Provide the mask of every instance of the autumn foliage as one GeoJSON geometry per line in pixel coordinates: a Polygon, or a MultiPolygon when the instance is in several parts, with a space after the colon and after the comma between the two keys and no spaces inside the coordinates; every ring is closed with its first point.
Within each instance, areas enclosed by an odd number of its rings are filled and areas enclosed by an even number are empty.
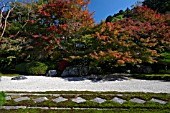
{"type": "MultiPolygon", "coordinates": [[[[101,66],[106,67],[111,66],[109,67],[128,66],[133,66],[139,64],[152,64],[157,63],[162,53],[168,53],[170,50],[170,13],[160,14],[144,5],[145,6],[138,6],[132,9],[133,10],[128,9],[123,13],[118,14],[114,20],[115,21],[110,21],[102,22],[98,24],[94,24],[93,12],[89,12],[87,5],[90,4],[90,0],[45,0],[43,3],[39,4],[34,3],[22,5],[22,2],[18,4],[11,14],[10,20],[7,25],[8,25],[4,35],[0,40],[0,48],[1,46],[0,55],[1,57],[0,62],[5,64],[10,63],[15,59],[17,61],[21,61],[20,57],[22,57],[22,60],[29,61],[33,60],[46,62],[48,61],[52,62],[60,60],[79,61],[84,65],[101,66]],[[21,56],[19,57],[14,57],[10,54],[17,54],[14,56],[21,56]],[[6,55],[10,56],[6,60],[6,55]]],[[[113,20],[110,18],[106,20],[113,20]]],[[[64,63],[64,67],[66,66],[64,63]]]]}
{"type": "Polygon", "coordinates": [[[87,28],[89,26],[94,24],[94,21],[92,17],[94,13],[89,13],[87,6],[90,2],[89,0],[52,0],[40,8],[37,12],[37,17],[32,20],[29,20],[30,29],[29,33],[33,40],[34,41],[30,44],[33,44],[34,47],[38,46],[42,50],[46,51],[46,53],[52,53],[53,51],[58,49],[59,45],[66,44],[68,43],[70,39],[77,38],[81,36],[83,30],[87,28]],[[61,42],[61,37],[65,37],[64,38],[61,42]]]}
{"type": "Polygon", "coordinates": [[[134,64],[148,63],[152,64],[157,62],[157,59],[163,51],[169,51],[170,49],[170,27],[163,16],[148,8],[146,6],[142,7],[138,6],[140,7],[135,8],[132,13],[133,17],[131,18],[126,18],[126,19],[114,22],[106,22],[108,23],[102,22],[100,25],[100,30],[96,29],[97,32],[94,35],[94,39],[95,37],[98,42],[98,44],[96,48],[89,55],[89,57],[94,60],[92,60],[92,64],[106,64],[106,63],[112,66],[124,66],[127,64],[136,65],[134,64]]]}

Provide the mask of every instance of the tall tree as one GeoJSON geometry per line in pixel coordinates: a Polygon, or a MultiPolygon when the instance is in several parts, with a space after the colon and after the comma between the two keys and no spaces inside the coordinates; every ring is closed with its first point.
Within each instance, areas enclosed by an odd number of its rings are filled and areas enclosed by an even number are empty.
{"type": "Polygon", "coordinates": [[[170,1],[168,0],[144,0],[143,5],[146,5],[150,8],[156,11],[156,10],[160,13],[165,13],[170,11],[170,1]]]}
{"type": "Polygon", "coordinates": [[[11,0],[5,1],[7,0],[1,0],[0,5],[1,9],[0,10],[0,49],[0,68],[7,69],[7,67],[10,67],[10,65],[14,65],[18,59],[22,60],[21,59],[24,46],[29,42],[26,42],[26,27],[28,23],[26,20],[33,18],[36,14],[35,13],[38,5],[35,4],[38,4],[32,1],[34,0],[25,0],[21,2],[18,1],[20,0],[11,0]]]}
{"type": "Polygon", "coordinates": [[[28,20],[30,24],[29,28],[32,28],[28,30],[32,39],[34,39],[32,43],[30,44],[38,45],[38,48],[43,48],[44,53],[51,53],[54,49],[58,49],[58,47],[65,46],[63,47],[67,50],[65,51],[71,51],[71,45],[70,41],[75,38],[80,38],[83,31],[88,28],[88,26],[94,25],[94,21],[92,17],[94,13],[89,13],[87,6],[90,2],[90,0],[51,0],[51,1],[44,5],[43,7],[39,8],[36,18],[28,20]]]}
{"type": "Polygon", "coordinates": [[[6,29],[7,27],[8,19],[10,15],[11,11],[14,11],[12,10],[16,7],[14,6],[10,7],[10,4],[13,2],[9,1],[1,0],[0,3],[1,1],[0,8],[0,34],[1,32],[0,37],[3,37],[6,29]]]}

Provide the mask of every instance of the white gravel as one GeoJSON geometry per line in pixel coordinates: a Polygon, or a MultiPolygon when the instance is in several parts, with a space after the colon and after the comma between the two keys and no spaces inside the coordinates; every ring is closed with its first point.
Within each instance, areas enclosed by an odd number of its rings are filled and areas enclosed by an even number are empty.
{"type": "Polygon", "coordinates": [[[109,91],[128,92],[145,92],[164,93],[170,93],[170,82],[155,80],[140,80],[134,79],[119,81],[102,81],[94,82],[90,80],[84,79],[86,80],[78,80],[81,78],[65,78],[55,77],[35,76],[25,76],[29,79],[21,80],[11,80],[12,77],[4,77],[4,75],[1,79],[0,84],[0,91],[28,91],[26,92],[37,91],[109,91]]]}

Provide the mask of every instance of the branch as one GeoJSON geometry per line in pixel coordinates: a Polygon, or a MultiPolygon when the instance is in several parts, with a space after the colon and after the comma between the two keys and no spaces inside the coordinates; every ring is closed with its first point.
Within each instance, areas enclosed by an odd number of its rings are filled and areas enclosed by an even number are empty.
{"type": "MultiPolygon", "coordinates": [[[[13,8],[9,9],[7,14],[5,18],[5,21],[2,33],[0,37],[3,37],[4,34],[6,29],[7,24],[7,20],[11,12],[15,7],[16,6],[12,7],[13,8]]],[[[1,19],[1,23],[2,25],[2,21],[1,19]]],[[[6,7],[6,5],[3,6],[6,7]]],[[[1,13],[3,13],[2,11],[1,13]]],[[[8,2],[7,1],[7,3],[8,3],[8,2]]]]}

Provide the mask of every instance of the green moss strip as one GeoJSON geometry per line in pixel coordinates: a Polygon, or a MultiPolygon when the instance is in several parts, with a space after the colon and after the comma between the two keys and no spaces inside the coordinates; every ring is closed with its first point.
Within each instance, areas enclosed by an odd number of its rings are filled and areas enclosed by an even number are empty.
{"type": "Polygon", "coordinates": [[[103,110],[94,110],[90,109],[82,110],[78,109],[80,110],[73,109],[67,110],[50,110],[34,109],[26,109],[10,110],[4,110],[0,109],[0,112],[5,113],[12,113],[10,112],[15,113],[166,113],[170,112],[170,110],[168,109],[147,109],[149,110],[145,109],[119,109],[103,110]]]}
{"type": "Polygon", "coordinates": [[[130,76],[133,78],[140,79],[153,80],[161,80],[170,81],[170,74],[135,74],[130,76]]]}

